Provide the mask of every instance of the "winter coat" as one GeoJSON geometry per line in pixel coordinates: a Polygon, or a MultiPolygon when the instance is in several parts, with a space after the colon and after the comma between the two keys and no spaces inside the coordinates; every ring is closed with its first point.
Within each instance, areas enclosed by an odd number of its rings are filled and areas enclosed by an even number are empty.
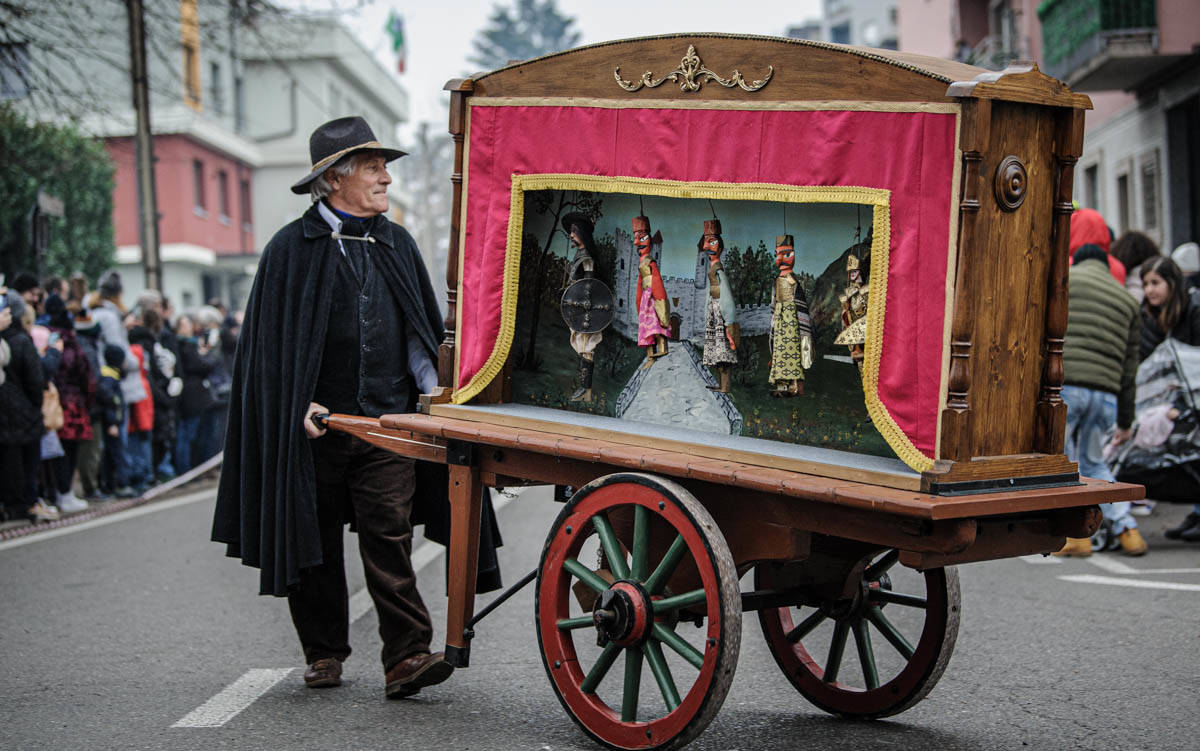
{"type": "Polygon", "coordinates": [[[101,377],[98,385],[97,404],[101,412],[102,425],[105,430],[114,426],[118,427],[123,423],[125,415],[125,405],[121,383],[123,379],[121,372],[110,366],[104,365],[101,369],[101,377]]]}
{"type": "Polygon", "coordinates": [[[95,402],[97,372],[93,371],[91,364],[73,329],[51,328],[52,332],[59,334],[64,345],[61,364],[53,378],[64,413],[64,426],[59,432],[60,439],[74,441],[90,441],[94,435],[89,414],[95,402]]]}
{"type": "Polygon", "coordinates": [[[148,378],[148,385],[153,403],[153,430],[157,434],[172,430],[170,426],[174,424],[174,413],[178,411],[179,395],[171,396],[168,390],[172,378],[180,375],[177,353],[178,345],[173,334],[165,329],[157,336],[147,328],[138,325],[129,331],[131,345],[140,345],[147,356],[143,362],[148,378]],[[164,372],[161,363],[165,356],[170,372],[164,372]],[[163,341],[170,341],[169,348],[163,341]],[[172,367],[170,361],[175,363],[172,367]]]}
{"type": "Polygon", "coordinates": [[[123,322],[123,315],[112,301],[102,299],[99,305],[91,309],[92,318],[100,326],[99,351],[103,353],[103,347],[107,345],[116,345],[124,351],[126,356],[122,368],[124,374],[121,381],[122,393],[126,403],[131,404],[148,398],[148,394],[142,385],[136,360],[130,350],[128,337],[123,322]]]}
{"type": "MultiPolygon", "coordinates": [[[[1192,289],[1187,298],[1188,303],[1170,333],[1171,337],[1191,346],[1200,345],[1200,290],[1192,289]]],[[[1147,302],[1143,301],[1141,312],[1142,327],[1139,348],[1139,359],[1144,360],[1167,337],[1157,320],[1156,312],[1147,302]]]]}
{"type": "Polygon", "coordinates": [[[1101,215],[1093,209],[1083,208],[1072,212],[1069,236],[1069,255],[1072,260],[1076,251],[1085,244],[1095,244],[1105,251],[1110,272],[1113,278],[1124,286],[1127,275],[1124,265],[1120,260],[1110,254],[1111,234],[1101,215]]]}
{"type": "Polygon", "coordinates": [[[1104,263],[1096,258],[1071,266],[1069,273],[1069,296],[1068,319],[1063,355],[1063,364],[1066,384],[1090,388],[1118,395],[1117,427],[1127,428],[1132,424],[1136,392],[1137,350],[1141,327],[1136,302],[1112,276],[1104,263]]]}
{"type": "Polygon", "coordinates": [[[200,354],[195,337],[179,338],[180,347],[178,369],[183,381],[183,389],[179,404],[179,415],[185,418],[195,417],[219,406],[208,385],[209,376],[219,365],[219,355],[211,351],[205,354],[200,354]]]}
{"type": "MultiPolygon", "coordinates": [[[[152,398],[147,398],[129,405],[130,417],[129,432],[152,432],[154,424],[154,403],[152,398]]],[[[148,393],[152,393],[146,369],[146,353],[140,344],[131,344],[130,349],[138,363],[139,375],[144,390],[148,393]]]]}
{"type": "Polygon", "coordinates": [[[7,343],[10,351],[10,360],[4,368],[5,380],[0,386],[0,444],[21,445],[39,441],[45,431],[41,409],[45,382],[43,377],[41,360],[30,337],[19,324],[15,323],[0,333],[0,338],[7,343]]]}
{"type": "MultiPolygon", "coordinates": [[[[223,463],[214,518],[213,540],[227,544],[227,554],[260,569],[260,593],[282,596],[299,583],[301,570],[323,563],[317,516],[316,482],[312,451],[302,423],[315,388],[330,316],[333,270],[341,252],[315,202],[301,218],[287,225],[269,241],[260,260],[236,353],[223,463]]],[[[417,246],[405,229],[378,215],[367,222],[370,235],[377,240],[371,251],[383,280],[419,343],[434,360],[442,337],[441,314],[417,246]]],[[[444,466],[418,462],[412,524],[426,523],[426,537],[444,542],[447,538],[448,478],[444,466]]],[[[484,542],[492,529],[492,506],[485,502],[481,531],[480,562],[494,558],[494,547],[484,542]]],[[[479,592],[498,586],[498,570],[477,579],[479,592]]]]}

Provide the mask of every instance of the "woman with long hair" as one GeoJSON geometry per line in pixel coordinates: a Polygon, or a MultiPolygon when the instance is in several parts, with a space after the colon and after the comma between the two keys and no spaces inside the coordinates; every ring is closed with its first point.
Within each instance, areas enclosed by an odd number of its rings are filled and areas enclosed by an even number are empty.
{"type": "MultiPolygon", "coordinates": [[[[1145,297],[1142,304],[1142,333],[1139,348],[1139,360],[1145,360],[1168,336],[1188,345],[1200,346],[1200,293],[1189,294],[1182,270],[1169,257],[1161,256],[1143,263],[1141,274],[1145,297]]],[[[1179,526],[1165,530],[1164,535],[1169,539],[1181,539],[1191,542],[1200,542],[1200,501],[1179,526]]]]}

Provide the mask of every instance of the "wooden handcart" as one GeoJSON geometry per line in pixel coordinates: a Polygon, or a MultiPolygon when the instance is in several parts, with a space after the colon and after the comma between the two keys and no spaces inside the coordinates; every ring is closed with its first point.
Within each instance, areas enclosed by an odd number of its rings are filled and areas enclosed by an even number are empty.
{"type": "MultiPolygon", "coordinates": [[[[701,34],[638,39],[583,48],[448,84],[456,152],[446,340],[439,355],[440,391],[422,397],[420,412],[372,419],[332,414],[328,425],[396,453],[449,466],[451,507],[446,654],[457,666],[468,667],[474,612],[482,489],[547,484],[569,489],[569,498],[547,535],[538,568],[517,587],[536,577],[536,629],[545,670],[565,710],[590,737],[611,748],[676,748],[695,738],[719,710],[735,673],[744,611],[754,611],[779,667],[803,697],[827,712],[860,719],[893,716],[921,700],[938,680],[955,645],[960,601],[955,564],[1054,551],[1069,537],[1087,537],[1100,525],[1099,503],[1139,498],[1141,487],[1082,478],[1064,454],[1062,344],[1066,323],[1067,240],[1073,166],[1081,148],[1084,98],[1029,67],[993,73],[942,60],[791,40],[701,34]],[[645,139],[627,120],[649,111],[670,131],[673,118],[695,129],[698,113],[729,111],[785,117],[819,110],[839,129],[863,111],[946,115],[954,138],[949,182],[920,184],[945,198],[942,276],[918,294],[937,292],[941,315],[916,321],[935,328],[932,407],[898,432],[905,460],[730,434],[721,435],[515,400],[511,320],[489,327],[481,316],[480,273],[471,264],[490,253],[505,261],[499,305],[516,307],[522,235],[513,232],[521,190],[559,184],[575,168],[592,188],[606,177],[672,191],[643,176],[664,156],[647,143],[630,170],[616,158],[608,170],[571,162],[500,165],[530,111],[545,123],[538,149],[561,154],[596,120],[619,112],[612,131],[620,139],[645,139]],[[514,131],[491,127],[509,113],[518,120],[514,131]],[[502,191],[483,192],[500,173],[502,191]]],[[[894,220],[890,255],[873,255],[872,295],[885,277],[892,284],[887,315],[872,307],[862,380],[876,425],[901,410],[885,385],[892,334],[904,298],[904,256],[894,220]]],[[[904,211],[899,184],[891,186],[876,210],[904,211]]],[[[751,157],[764,161],[773,132],[766,125],[751,157]]],[[[692,180],[683,189],[703,198],[713,181],[692,180]]],[[[759,182],[727,174],[725,184],[759,182]]]]}

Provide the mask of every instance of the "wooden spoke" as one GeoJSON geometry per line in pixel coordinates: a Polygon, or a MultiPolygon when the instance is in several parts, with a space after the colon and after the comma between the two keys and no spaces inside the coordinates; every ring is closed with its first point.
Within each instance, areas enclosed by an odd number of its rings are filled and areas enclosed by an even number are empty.
{"type": "Polygon", "coordinates": [[[608,564],[616,578],[621,579],[629,578],[629,569],[625,558],[625,554],[607,518],[602,514],[597,514],[592,516],[591,520],[602,545],[608,564]]]}
{"type": "Polygon", "coordinates": [[[605,592],[609,587],[609,583],[576,559],[568,559],[563,562],[563,568],[578,578],[597,593],[605,592]]]}
{"type": "Polygon", "coordinates": [[[636,581],[643,581],[647,574],[646,570],[648,563],[647,559],[649,544],[649,511],[645,506],[637,505],[634,509],[634,520],[631,555],[631,564],[630,577],[636,581]]]}
{"type": "Polygon", "coordinates": [[[654,571],[644,583],[645,589],[652,595],[658,595],[665,586],[671,575],[687,550],[686,543],[682,535],[678,535],[654,571]]]}
{"type": "Polygon", "coordinates": [[[824,672],[824,682],[829,683],[835,682],[840,668],[849,631],[849,625],[844,621],[835,622],[834,632],[830,645],[824,672]]]}
{"type": "Polygon", "coordinates": [[[864,579],[869,582],[878,581],[882,575],[892,568],[899,559],[899,551],[896,549],[891,549],[867,568],[864,573],[864,579]]]}
{"type": "Polygon", "coordinates": [[[853,621],[853,633],[866,686],[868,690],[873,690],[879,687],[879,676],[875,662],[871,639],[866,620],[860,618],[853,621]]]}
{"type": "Polygon", "coordinates": [[[659,642],[650,639],[641,646],[662,694],[668,711],[673,711],[680,705],[680,698],[668,665],[662,652],[659,642]]]}
{"type": "Polygon", "coordinates": [[[576,617],[559,619],[556,624],[559,629],[566,630],[572,630],[594,626],[594,620],[591,614],[576,617]]]}
{"type": "Polygon", "coordinates": [[[927,599],[923,597],[895,592],[889,590],[875,589],[870,592],[869,598],[872,604],[887,603],[891,603],[903,606],[924,609],[927,607],[927,599]]]}
{"type": "Polygon", "coordinates": [[[639,697],[643,655],[642,650],[635,648],[625,650],[625,665],[624,682],[621,713],[621,721],[626,722],[636,722],[639,697]]]}
{"type": "Polygon", "coordinates": [[[785,636],[786,641],[795,644],[814,630],[820,623],[824,621],[827,617],[820,609],[811,614],[803,621],[793,629],[787,632],[785,636]]]}
{"type": "Polygon", "coordinates": [[[703,668],[704,655],[676,633],[659,623],[655,623],[652,629],[653,636],[660,641],[665,644],[691,664],[698,669],[703,668]]]}
{"type": "Polygon", "coordinates": [[[596,689],[607,673],[621,651],[621,647],[611,642],[604,649],[599,657],[580,685],[581,692],[588,694],[594,694],[596,689]]]}
{"type": "Polygon", "coordinates": [[[707,597],[705,590],[700,589],[685,593],[664,598],[660,600],[653,601],[653,609],[656,614],[660,614],[683,608],[701,604],[705,602],[707,597]]]}
{"type": "Polygon", "coordinates": [[[884,614],[878,606],[874,606],[867,612],[867,618],[905,659],[911,659],[915,653],[915,649],[884,614]]]}

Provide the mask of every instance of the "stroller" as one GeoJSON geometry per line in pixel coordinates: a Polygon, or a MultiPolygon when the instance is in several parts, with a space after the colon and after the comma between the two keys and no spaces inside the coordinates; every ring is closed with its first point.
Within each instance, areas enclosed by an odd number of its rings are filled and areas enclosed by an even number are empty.
{"type": "MultiPolygon", "coordinates": [[[[1200,499],[1200,412],[1196,409],[1200,401],[1200,347],[1187,345],[1168,337],[1140,364],[1137,375],[1137,394],[1132,438],[1119,446],[1106,450],[1106,460],[1117,481],[1144,484],[1148,498],[1169,502],[1194,503],[1200,499]]],[[[1118,545],[1106,521],[1093,537],[1093,550],[1111,549],[1118,545]]]]}

